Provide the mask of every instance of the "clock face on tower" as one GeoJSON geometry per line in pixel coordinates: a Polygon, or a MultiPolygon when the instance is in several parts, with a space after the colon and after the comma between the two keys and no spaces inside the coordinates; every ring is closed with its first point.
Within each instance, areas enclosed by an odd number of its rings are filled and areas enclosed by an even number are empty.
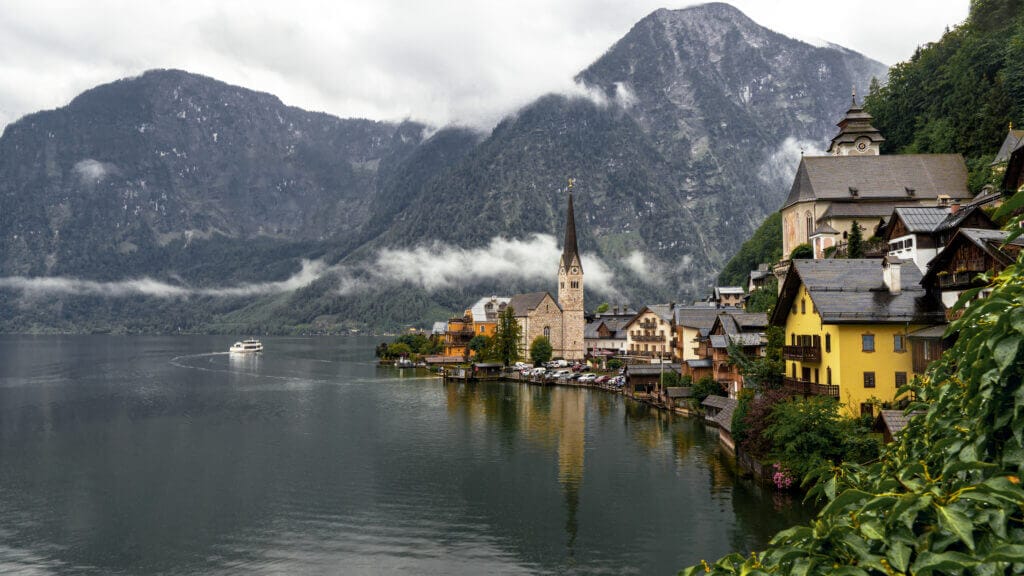
{"type": "Polygon", "coordinates": [[[573,266],[571,269],[571,273],[574,274],[578,274],[579,272],[579,271],[578,267],[573,266]]]}

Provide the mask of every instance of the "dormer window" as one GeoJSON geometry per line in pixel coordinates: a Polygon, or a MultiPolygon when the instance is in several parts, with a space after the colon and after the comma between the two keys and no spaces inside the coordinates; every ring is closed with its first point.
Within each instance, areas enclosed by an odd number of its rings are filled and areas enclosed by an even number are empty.
{"type": "Polygon", "coordinates": [[[859,192],[858,188],[850,186],[848,189],[851,196],[852,197],[858,197],[859,193],[859,192]]]}
{"type": "Polygon", "coordinates": [[[911,197],[915,196],[916,192],[915,188],[909,187],[905,187],[906,194],[911,197]]]}

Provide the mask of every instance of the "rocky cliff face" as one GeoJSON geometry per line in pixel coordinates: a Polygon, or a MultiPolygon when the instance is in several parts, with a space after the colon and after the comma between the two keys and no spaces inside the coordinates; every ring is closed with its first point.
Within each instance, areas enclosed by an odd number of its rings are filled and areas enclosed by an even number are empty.
{"type": "MultiPolygon", "coordinates": [[[[340,119],[285,106],[276,98],[180,71],[156,71],[89,90],[62,109],[30,115],[7,127],[0,143],[0,276],[65,276],[107,281],[148,276],[189,286],[279,280],[297,271],[299,257],[352,267],[386,248],[406,248],[438,241],[461,247],[483,246],[496,237],[523,238],[534,232],[561,235],[566,178],[576,177],[576,210],[581,250],[602,258],[615,273],[619,290],[633,303],[694,297],[711,284],[719,268],[770,210],[776,210],[789,186],[787,171],[798,163],[800,142],[811,141],[823,147],[848,104],[851,85],[864,92],[872,76],[884,76],[885,66],[844,49],[813,47],[762,28],[728,5],[712,4],[674,11],[660,10],[646,17],[577,78],[592,97],[546,96],[507,117],[488,135],[447,128],[426,137],[424,125],[340,119]],[[634,267],[638,253],[668,281],[653,282],[634,267]]],[[[257,301],[258,313],[242,313],[243,305],[220,302],[197,308],[211,318],[272,329],[326,318],[343,318],[352,325],[389,327],[439,316],[482,294],[533,288],[528,282],[511,285],[498,281],[431,293],[399,286],[340,296],[335,283],[323,279],[302,291],[257,301]]],[[[14,327],[46,325],[46,315],[95,317],[89,306],[51,304],[32,308],[33,322],[14,327]]],[[[0,290],[0,304],[15,318],[30,314],[17,294],[0,290]]],[[[182,310],[161,305],[156,314],[178,314],[182,310]]],[[[197,315],[189,326],[210,325],[197,315]]],[[[552,289],[553,278],[535,288],[552,289]]]]}

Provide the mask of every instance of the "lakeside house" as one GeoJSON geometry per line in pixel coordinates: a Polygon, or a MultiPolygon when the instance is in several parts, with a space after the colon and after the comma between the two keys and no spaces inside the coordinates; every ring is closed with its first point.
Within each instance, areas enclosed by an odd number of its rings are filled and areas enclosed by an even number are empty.
{"type": "Polygon", "coordinates": [[[940,299],[947,309],[951,308],[965,291],[973,288],[984,287],[986,283],[979,275],[985,273],[997,274],[1005,268],[1015,262],[1024,244],[1024,237],[1020,236],[1006,244],[1009,232],[1000,230],[961,228],[955,234],[947,247],[930,262],[922,283],[929,292],[940,299]]]}
{"type": "Polygon", "coordinates": [[[786,344],[783,349],[786,368],[783,385],[790,393],[807,396],[821,394],[838,398],[850,416],[871,412],[873,401],[891,402],[896,400],[896,390],[917,373],[909,353],[908,336],[920,329],[945,324],[945,315],[941,303],[920,285],[921,273],[912,263],[887,256],[882,259],[849,259],[797,260],[792,263],[770,322],[784,330],[786,344]]]}
{"type": "Polygon", "coordinates": [[[675,360],[675,352],[674,303],[646,306],[623,327],[627,333],[626,348],[627,356],[644,359],[675,360]]]}
{"type": "Polygon", "coordinates": [[[625,328],[636,315],[636,311],[623,307],[620,312],[619,306],[615,305],[610,312],[597,314],[587,321],[584,331],[584,337],[586,356],[594,358],[604,358],[625,355],[628,348],[628,332],[625,328]]]}
{"type": "Polygon", "coordinates": [[[956,202],[948,207],[941,206],[921,207],[901,207],[895,208],[887,224],[884,238],[888,247],[888,254],[901,259],[912,260],[923,274],[927,271],[928,264],[935,256],[943,251],[947,244],[960,228],[997,229],[996,225],[982,208],[982,203],[972,202],[962,206],[956,202]]]}
{"type": "Polygon", "coordinates": [[[475,354],[468,349],[469,342],[476,336],[483,336],[490,337],[494,335],[497,324],[498,316],[509,303],[511,299],[507,297],[490,296],[480,299],[464,312],[462,317],[453,318],[448,321],[444,334],[445,338],[444,356],[452,356],[470,357],[475,354]]]}

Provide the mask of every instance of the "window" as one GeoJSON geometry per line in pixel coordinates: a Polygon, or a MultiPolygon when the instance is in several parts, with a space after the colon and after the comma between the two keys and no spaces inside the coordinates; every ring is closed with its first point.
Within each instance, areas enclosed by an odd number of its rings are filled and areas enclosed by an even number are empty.
{"type": "Polygon", "coordinates": [[[904,335],[900,334],[894,334],[894,352],[906,352],[905,344],[904,335]]]}
{"type": "Polygon", "coordinates": [[[801,314],[806,314],[806,301],[803,299],[801,299],[800,310],[801,308],[801,314]]]}
{"type": "Polygon", "coordinates": [[[875,372],[864,372],[864,388],[875,388],[875,372]]]}
{"type": "Polygon", "coordinates": [[[862,416],[874,416],[873,406],[869,403],[861,403],[860,407],[862,416]]]}
{"type": "Polygon", "coordinates": [[[922,340],[923,350],[923,356],[924,360],[928,361],[933,359],[932,354],[932,343],[927,340],[922,340]]]}
{"type": "Polygon", "coordinates": [[[827,353],[831,351],[831,338],[830,334],[826,333],[825,338],[825,352],[828,352],[827,353]]]}
{"type": "Polygon", "coordinates": [[[791,368],[792,377],[795,378],[796,378],[796,364],[794,361],[791,366],[792,370],[791,368]]]}
{"type": "Polygon", "coordinates": [[[819,369],[815,367],[814,372],[814,383],[816,384],[820,382],[819,377],[819,369]]]}
{"type": "Polygon", "coordinates": [[[484,334],[485,330],[485,328],[484,326],[480,326],[480,333],[483,334],[484,334]]]}
{"type": "Polygon", "coordinates": [[[543,334],[545,338],[549,338],[550,340],[550,327],[546,326],[545,326],[543,330],[543,334]]]}
{"type": "Polygon", "coordinates": [[[831,367],[827,367],[826,371],[827,379],[827,383],[828,385],[832,385],[832,374],[831,367]]]}
{"type": "Polygon", "coordinates": [[[791,344],[792,346],[796,346],[796,334],[794,333],[792,334],[791,335],[791,344]]]}
{"type": "Polygon", "coordinates": [[[868,352],[872,352],[875,350],[874,335],[872,334],[862,334],[862,351],[868,352]]]}
{"type": "Polygon", "coordinates": [[[897,389],[907,384],[907,372],[895,372],[895,384],[897,389]]]}

